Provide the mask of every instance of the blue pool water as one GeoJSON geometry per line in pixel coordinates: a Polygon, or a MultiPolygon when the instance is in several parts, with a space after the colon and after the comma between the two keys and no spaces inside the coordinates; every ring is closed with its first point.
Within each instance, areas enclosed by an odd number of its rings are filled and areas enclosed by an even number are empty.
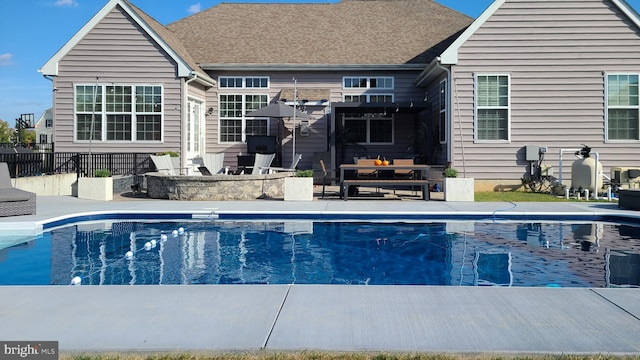
{"type": "Polygon", "coordinates": [[[310,284],[403,285],[576,287],[640,287],[640,228],[632,225],[595,222],[584,223],[446,222],[421,223],[417,222],[331,222],[286,220],[282,221],[191,221],[172,222],[112,221],[66,225],[46,231],[41,235],[24,243],[0,250],[0,285],[67,285],[79,277],[82,285],[145,284],[310,284]]]}

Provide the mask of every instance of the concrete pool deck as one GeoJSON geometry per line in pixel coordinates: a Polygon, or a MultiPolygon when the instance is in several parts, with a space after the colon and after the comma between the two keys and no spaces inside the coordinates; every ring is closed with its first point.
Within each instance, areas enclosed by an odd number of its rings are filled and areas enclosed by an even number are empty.
{"type": "MultiPolygon", "coordinates": [[[[174,286],[0,286],[0,341],[58,340],[61,352],[169,351],[176,352],[279,351],[313,350],[328,351],[377,351],[514,354],[640,354],[640,289],[445,287],[435,286],[227,285],[174,286]]],[[[311,202],[257,201],[192,202],[136,199],[100,202],[67,197],[38,196],[37,215],[0,218],[0,233],[10,229],[31,227],[37,222],[69,214],[102,211],[178,212],[199,211],[291,212],[296,213],[359,213],[490,214],[494,213],[562,215],[581,214],[610,214],[637,217],[638,212],[619,210],[616,203],[590,203],[568,202],[544,203],[495,203],[377,200],[316,200],[311,202]]]]}

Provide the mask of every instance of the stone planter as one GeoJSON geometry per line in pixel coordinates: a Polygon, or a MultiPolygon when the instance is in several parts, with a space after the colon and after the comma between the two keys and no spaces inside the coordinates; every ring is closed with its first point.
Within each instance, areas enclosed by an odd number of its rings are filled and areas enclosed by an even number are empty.
{"type": "Polygon", "coordinates": [[[288,177],[284,179],[284,201],[313,201],[313,177],[288,177]]]}
{"type": "Polygon", "coordinates": [[[97,200],[102,201],[109,201],[113,200],[113,177],[103,177],[99,178],[93,177],[79,177],[77,183],[78,184],[77,189],[78,198],[81,199],[97,200]]]}
{"type": "Polygon", "coordinates": [[[474,201],[474,178],[444,178],[444,195],[445,201],[474,201]]]}

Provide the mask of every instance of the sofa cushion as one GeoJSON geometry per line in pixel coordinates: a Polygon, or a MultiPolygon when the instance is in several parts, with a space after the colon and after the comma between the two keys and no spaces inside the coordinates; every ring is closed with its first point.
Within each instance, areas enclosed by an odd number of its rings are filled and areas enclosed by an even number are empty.
{"type": "Polygon", "coordinates": [[[28,201],[33,193],[18,189],[0,189],[0,202],[7,202],[24,201],[28,201]]]}
{"type": "Polygon", "coordinates": [[[0,189],[10,189],[13,187],[11,183],[11,180],[9,170],[7,163],[1,162],[0,163],[0,189]]]}

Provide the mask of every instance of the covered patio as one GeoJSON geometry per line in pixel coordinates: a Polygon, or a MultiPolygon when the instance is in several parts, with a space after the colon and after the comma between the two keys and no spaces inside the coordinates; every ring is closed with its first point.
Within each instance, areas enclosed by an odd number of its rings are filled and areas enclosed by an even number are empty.
{"type": "Polygon", "coordinates": [[[334,149],[333,155],[336,167],[343,163],[353,163],[355,158],[385,158],[389,160],[413,158],[416,163],[426,164],[431,154],[429,150],[433,145],[433,131],[437,131],[433,124],[431,117],[431,105],[426,102],[413,100],[401,102],[337,102],[331,104],[332,122],[332,129],[334,149]]]}

